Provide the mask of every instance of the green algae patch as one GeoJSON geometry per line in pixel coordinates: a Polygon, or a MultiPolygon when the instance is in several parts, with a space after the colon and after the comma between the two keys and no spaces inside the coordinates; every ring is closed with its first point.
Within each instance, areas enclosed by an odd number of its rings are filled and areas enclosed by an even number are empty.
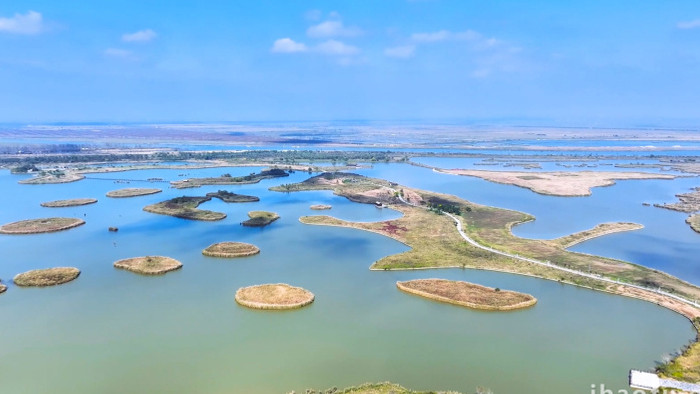
{"type": "Polygon", "coordinates": [[[315,297],[313,293],[300,287],[296,287],[286,284],[280,283],[278,284],[267,284],[245,287],[238,289],[235,295],[235,299],[237,303],[243,306],[254,309],[275,310],[298,309],[313,303],[315,297]]]}
{"type": "Polygon", "coordinates": [[[152,188],[123,188],[125,189],[120,189],[107,192],[106,195],[107,197],[116,198],[123,198],[140,196],[154,194],[162,192],[162,189],[152,188]]]}
{"type": "Polygon", "coordinates": [[[51,217],[53,218],[44,218],[24,220],[10,223],[0,226],[0,234],[32,234],[54,232],[65,230],[85,224],[84,220],[72,218],[51,217]]]}
{"type": "Polygon", "coordinates": [[[212,197],[190,197],[185,196],[178,197],[144,207],[143,210],[147,212],[172,216],[185,219],[207,221],[216,221],[226,218],[226,214],[208,210],[201,210],[197,208],[201,203],[211,200],[212,197]]]}
{"type": "Polygon", "coordinates": [[[41,287],[58,285],[69,282],[77,278],[80,274],[80,270],[74,267],[55,267],[57,268],[40,269],[28,271],[17,275],[13,278],[13,281],[16,285],[26,287],[41,287]]]}
{"type": "Polygon", "coordinates": [[[92,198],[80,198],[76,199],[71,199],[59,200],[44,202],[40,204],[43,207],[57,208],[62,207],[69,207],[87,205],[92,204],[97,202],[99,200],[92,198]]]}
{"type": "Polygon", "coordinates": [[[143,256],[119,260],[114,263],[114,267],[146,275],[161,275],[171,271],[179,269],[182,267],[182,263],[170,257],[158,256],[143,256]]]}
{"type": "Polygon", "coordinates": [[[211,257],[231,258],[251,256],[260,253],[260,249],[256,246],[251,244],[238,242],[222,242],[211,245],[202,251],[202,254],[211,257]]]}
{"type": "Polygon", "coordinates": [[[249,218],[251,218],[241,223],[242,225],[250,227],[263,227],[268,225],[276,220],[280,218],[280,216],[274,212],[262,211],[250,211],[248,214],[249,218]]]}
{"type": "Polygon", "coordinates": [[[396,282],[397,287],[402,291],[437,301],[468,307],[474,309],[497,311],[503,311],[519,309],[530,307],[536,304],[537,299],[529,294],[489,287],[462,281],[456,281],[441,279],[419,279],[402,282],[396,282]]]}

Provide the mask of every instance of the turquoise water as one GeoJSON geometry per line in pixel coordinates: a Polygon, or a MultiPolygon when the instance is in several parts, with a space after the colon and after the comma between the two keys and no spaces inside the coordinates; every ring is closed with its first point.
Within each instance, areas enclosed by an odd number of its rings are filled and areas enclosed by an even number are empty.
{"type": "MultiPolygon", "coordinates": [[[[588,393],[592,384],[605,383],[608,388],[625,388],[629,368],[652,368],[657,360],[688,342],[695,334],[686,318],[652,304],[533,278],[498,273],[459,269],[398,272],[372,272],[367,269],[378,258],[407,250],[403,244],[376,234],[349,229],[302,225],[299,216],[319,213],[308,208],[313,204],[331,204],[334,209],[324,212],[348,220],[375,221],[400,217],[398,212],[350,202],[329,192],[277,193],[266,191],[269,186],[303,180],[309,175],[302,173],[249,185],[178,190],[166,188],[163,193],[126,199],[106,199],[104,192],[123,187],[164,186],[168,184],[133,181],[127,185],[94,178],[62,185],[20,185],[15,182],[23,177],[0,172],[3,207],[0,222],[57,215],[85,218],[87,225],[59,233],[0,237],[0,276],[10,289],[0,296],[0,380],[3,392],[51,393],[140,392],[276,393],[389,380],[417,389],[455,389],[469,394],[478,385],[490,387],[497,393],[588,393]],[[539,301],[534,308],[508,313],[487,313],[436,303],[397,291],[395,281],[430,277],[464,280],[533,294],[539,301]],[[261,197],[257,203],[227,204],[214,199],[200,207],[226,212],[228,217],[220,222],[197,222],[142,212],[142,206],[180,195],[200,195],[219,188],[261,197]],[[316,294],[316,302],[307,308],[289,312],[252,311],[238,306],[232,297],[238,287],[271,282],[285,282],[307,288],[316,294]],[[43,289],[24,289],[11,285],[11,276],[26,270],[61,265],[77,266],[82,276],[67,285],[43,289]],[[111,267],[114,260],[148,254],[163,254],[183,261],[183,269],[158,277],[145,277],[111,267]],[[219,241],[252,242],[263,250],[258,256],[231,260],[202,257],[202,248],[219,241]],[[264,229],[239,226],[250,209],[278,211],[282,218],[264,229]],[[89,206],[55,209],[39,207],[41,201],[92,196],[100,201],[89,206]],[[119,226],[117,234],[106,231],[109,226],[119,226]]],[[[416,183],[439,191],[452,190],[483,200],[502,191],[488,182],[475,186],[465,178],[421,172],[421,168],[391,164],[364,171],[405,183],[416,183]]],[[[157,177],[175,181],[183,170],[149,170],[96,175],[137,180],[157,177]]],[[[259,170],[254,168],[187,170],[189,176],[242,175],[259,170]]],[[[524,204],[518,195],[503,195],[494,204],[524,204]]],[[[529,199],[531,214],[541,202],[529,199]]]]}

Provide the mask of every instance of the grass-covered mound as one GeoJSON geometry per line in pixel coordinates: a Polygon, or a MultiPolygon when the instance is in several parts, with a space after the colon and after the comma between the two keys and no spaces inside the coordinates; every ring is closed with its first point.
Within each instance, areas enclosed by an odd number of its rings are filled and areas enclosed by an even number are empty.
{"type": "Polygon", "coordinates": [[[310,209],[315,210],[328,210],[332,208],[332,206],[331,205],[315,204],[317,205],[312,205],[311,204],[310,209]]]}
{"type": "Polygon", "coordinates": [[[226,214],[218,212],[198,209],[197,207],[204,202],[211,200],[212,197],[190,197],[185,196],[178,197],[144,207],[143,210],[148,212],[172,216],[186,219],[208,221],[216,221],[226,218],[226,214]]]}
{"type": "Polygon", "coordinates": [[[31,234],[53,232],[65,230],[85,224],[84,220],[73,218],[68,218],[55,217],[51,218],[44,218],[25,220],[11,223],[0,226],[0,233],[5,234],[31,234]]]}
{"type": "Polygon", "coordinates": [[[260,249],[256,246],[251,244],[238,242],[222,242],[211,245],[202,251],[204,255],[212,257],[221,257],[225,258],[244,257],[254,255],[260,253],[260,249]]]}
{"type": "Polygon", "coordinates": [[[110,191],[106,195],[107,197],[118,198],[122,198],[140,196],[153,194],[158,193],[163,191],[161,189],[153,188],[126,188],[110,191]]]}
{"type": "Polygon", "coordinates": [[[307,290],[302,288],[279,283],[281,284],[267,284],[245,287],[238,289],[235,295],[236,302],[244,306],[255,309],[277,310],[292,309],[300,308],[310,304],[314,301],[314,294],[307,290]]]}
{"type": "Polygon", "coordinates": [[[500,311],[519,309],[532,306],[537,302],[536,298],[528,294],[488,287],[466,282],[441,279],[419,279],[402,282],[397,282],[397,287],[402,291],[438,301],[444,302],[476,309],[500,311]]]}
{"type": "Polygon", "coordinates": [[[40,287],[57,285],[69,282],[77,278],[80,273],[79,269],[72,267],[55,267],[57,268],[40,269],[28,271],[17,275],[13,279],[14,283],[19,286],[36,286],[40,287]]]}
{"type": "Polygon", "coordinates": [[[220,190],[216,192],[211,192],[206,194],[207,197],[211,197],[218,198],[223,201],[229,203],[234,203],[255,202],[260,201],[259,197],[239,194],[223,190],[220,190]]]}
{"type": "Polygon", "coordinates": [[[252,227],[262,227],[268,225],[274,221],[280,218],[280,216],[274,212],[262,211],[250,211],[248,214],[249,218],[251,218],[241,223],[242,225],[252,227]]]}
{"type": "Polygon", "coordinates": [[[164,274],[170,271],[176,270],[182,267],[182,263],[169,257],[159,256],[145,256],[141,257],[137,257],[120,260],[114,263],[114,267],[146,275],[159,275],[164,274]]]}
{"type": "Polygon", "coordinates": [[[92,198],[79,198],[77,199],[56,200],[54,201],[44,202],[40,204],[43,207],[68,207],[86,205],[95,203],[99,200],[92,198]]]}

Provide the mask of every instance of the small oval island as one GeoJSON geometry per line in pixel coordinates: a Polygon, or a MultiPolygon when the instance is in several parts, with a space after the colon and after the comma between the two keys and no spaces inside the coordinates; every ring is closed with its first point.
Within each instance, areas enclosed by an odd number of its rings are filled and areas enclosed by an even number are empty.
{"type": "Polygon", "coordinates": [[[231,258],[251,256],[260,253],[260,249],[256,246],[251,244],[238,242],[222,242],[211,245],[202,251],[202,254],[206,256],[213,257],[231,258]]]}
{"type": "Polygon", "coordinates": [[[170,257],[158,256],[144,256],[142,257],[138,257],[123,259],[115,262],[114,267],[146,275],[161,275],[171,271],[179,269],[182,267],[182,263],[170,257]]]}
{"type": "Polygon", "coordinates": [[[315,210],[329,210],[333,207],[331,205],[317,204],[316,205],[312,205],[311,204],[310,209],[315,210]]]}
{"type": "Polygon", "coordinates": [[[44,218],[24,220],[10,223],[0,226],[0,234],[31,234],[53,232],[65,230],[85,224],[85,221],[81,219],[54,217],[52,218],[44,218]]]}
{"type": "Polygon", "coordinates": [[[0,294],[4,293],[7,289],[7,286],[3,285],[5,284],[0,283],[0,294]]]}
{"type": "Polygon", "coordinates": [[[19,286],[30,287],[39,287],[52,286],[67,283],[77,278],[80,274],[80,270],[74,267],[55,267],[57,268],[40,269],[28,271],[17,275],[13,278],[13,282],[19,286]]]}
{"type": "Polygon", "coordinates": [[[417,279],[408,281],[396,283],[397,287],[402,291],[434,300],[481,310],[504,311],[525,308],[535,305],[538,299],[528,294],[488,287],[466,282],[441,279],[417,279]]]}
{"type": "Polygon", "coordinates": [[[57,208],[60,207],[69,207],[86,205],[95,203],[99,200],[92,198],[76,198],[78,199],[73,199],[59,200],[44,202],[40,204],[43,207],[57,208]]]}
{"type": "Polygon", "coordinates": [[[133,197],[147,195],[158,193],[163,191],[161,189],[153,188],[123,188],[125,189],[120,189],[107,192],[106,197],[119,198],[133,197]]]}
{"type": "Polygon", "coordinates": [[[280,218],[280,216],[274,212],[262,211],[249,211],[248,215],[250,219],[240,223],[244,226],[253,227],[263,227],[268,225],[274,221],[280,218]]]}
{"type": "Polygon", "coordinates": [[[237,303],[248,308],[268,310],[281,310],[301,308],[314,302],[314,294],[303,288],[291,286],[287,284],[280,283],[278,284],[267,284],[245,287],[238,289],[235,295],[235,299],[237,303]]]}

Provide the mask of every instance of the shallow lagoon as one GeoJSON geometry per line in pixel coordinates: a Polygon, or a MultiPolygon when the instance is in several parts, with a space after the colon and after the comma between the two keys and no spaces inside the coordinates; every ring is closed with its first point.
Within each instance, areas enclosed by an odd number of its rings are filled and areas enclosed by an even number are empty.
{"type": "MultiPolygon", "coordinates": [[[[0,379],[6,392],[222,392],[271,393],[390,380],[417,389],[456,389],[468,394],[479,384],[501,393],[589,392],[591,384],[605,383],[608,388],[625,388],[629,368],[649,368],[664,355],[692,339],[694,332],[684,317],[651,304],[533,278],[497,273],[458,269],[402,272],[370,272],[367,267],[378,258],[408,249],[404,245],[379,235],[350,229],[302,225],[299,216],[319,213],[308,208],[317,203],[334,205],[331,211],[321,212],[352,220],[384,220],[398,217],[398,212],[350,202],[329,192],[277,193],[266,191],[269,186],[306,179],[305,172],[252,185],[177,190],[166,188],[163,193],[126,199],[109,199],[103,193],[121,187],[168,186],[143,182],[121,184],[95,179],[60,185],[17,185],[18,176],[0,172],[3,206],[13,208],[0,211],[1,223],[27,218],[58,215],[84,217],[88,224],[62,233],[0,237],[0,276],[6,284],[17,272],[54,265],[75,265],[83,271],[78,280],[56,288],[22,289],[11,285],[0,298],[0,312],[7,323],[0,327],[0,379]],[[508,313],[479,312],[436,303],[399,292],[394,281],[428,277],[458,279],[530,293],[540,300],[534,308],[508,313]],[[229,216],[221,222],[196,222],[142,212],[142,206],[180,195],[201,195],[219,188],[262,197],[258,203],[228,204],[213,199],[200,207],[226,212],[229,216]],[[314,291],[317,301],[308,308],[290,312],[249,311],[236,305],[232,297],[238,287],[267,282],[287,282],[314,291]],[[184,269],[159,277],[145,277],[112,268],[115,259],[158,253],[183,261],[184,269]],[[228,240],[254,243],[262,249],[260,256],[231,260],[203,257],[200,251],[211,243],[228,240]],[[264,229],[239,226],[249,210],[277,211],[282,218],[264,229]],[[39,202],[72,197],[96,197],[100,202],[90,206],[57,209],[41,208],[39,202]],[[119,233],[108,233],[107,226],[119,226],[119,233]]],[[[463,187],[466,178],[434,174],[422,176],[422,168],[391,164],[364,171],[398,181],[440,191],[463,187]]],[[[155,177],[176,181],[181,170],[150,170],[98,175],[102,178],[144,179],[155,177]]],[[[188,170],[189,176],[244,175],[258,168],[188,170]]],[[[501,195],[493,205],[513,204],[521,195],[501,195]]],[[[462,194],[484,204],[489,194],[479,195],[469,188],[462,194]]],[[[525,200],[535,204],[526,211],[536,214],[537,200],[525,200]]]]}

